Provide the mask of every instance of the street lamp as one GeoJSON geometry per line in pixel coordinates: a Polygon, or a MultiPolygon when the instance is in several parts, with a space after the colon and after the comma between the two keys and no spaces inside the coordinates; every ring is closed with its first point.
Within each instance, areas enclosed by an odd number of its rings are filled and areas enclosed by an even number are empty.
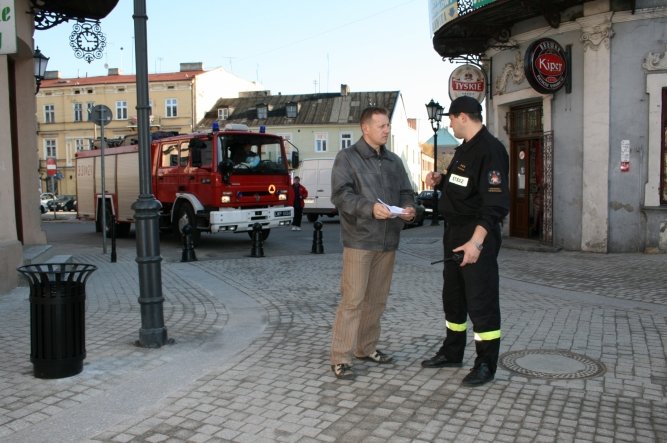
{"type": "MultiPolygon", "coordinates": [[[[434,172],[437,172],[438,167],[437,158],[437,133],[439,129],[442,116],[443,108],[439,103],[431,99],[429,103],[426,106],[429,120],[434,132],[434,172]]],[[[435,226],[439,225],[438,216],[438,198],[437,187],[434,185],[432,204],[433,204],[432,219],[431,225],[435,226]]]]}
{"type": "Polygon", "coordinates": [[[40,88],[41,81],[44,79],[46,71],[49,58],[42,54],[38,47],[37,47],[33,55],[34,67],[34,76],[36,80],[36,89],[35,94],[37,94],[40,88]]]}

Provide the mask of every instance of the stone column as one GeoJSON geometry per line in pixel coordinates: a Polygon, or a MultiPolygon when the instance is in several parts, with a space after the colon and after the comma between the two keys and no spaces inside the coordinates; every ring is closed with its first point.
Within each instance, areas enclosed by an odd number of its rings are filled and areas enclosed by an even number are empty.
{"type": "Polygon", "coordinates": [[[583,143],[582,220],[581,251],[606,253],[608,249],[608,234],[610,146],[610,70],[611,66],[610,39],[613,35],[611,20],[612,12],[605,12],[577,19],[582,30],[580,39],[583,45],[583,143]]]}

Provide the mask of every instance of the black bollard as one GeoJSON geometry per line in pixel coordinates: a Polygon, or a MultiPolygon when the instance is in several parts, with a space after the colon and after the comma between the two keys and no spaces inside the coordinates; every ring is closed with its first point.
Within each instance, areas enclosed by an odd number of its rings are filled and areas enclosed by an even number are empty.
{"type": "Polygon", "coordinates": [[[192,227],[189,223],[183,226],[182,230],[184,242],[184,247],[182,253],[182,257],[181,262],[186,262],[197,261],[194,249],[194,245],[192,239],[192,227]]]}
{"type": "Polygon", "coordinates": [[[115,215],[112,215],[111,220],[111,254],[110,259],[111,263],[116,263],[117,259],[116,248],[116,219],[115,215]]]}
{"type": "Polygon", "coordinates": [[[263,245],[262,234],[262,227],[260,223],[256,223],[253,225],[252,240],[251,257],[264,257],[263,245]]]}
{"type": "Polygon", "coordinates": [[[313,243],[312,246],[311,253],[320,254],[324,253],[323,247],[322,234],[322,230],[321,232],[323,226],[321,222],[318,221],[314,223],[313,243]]]}

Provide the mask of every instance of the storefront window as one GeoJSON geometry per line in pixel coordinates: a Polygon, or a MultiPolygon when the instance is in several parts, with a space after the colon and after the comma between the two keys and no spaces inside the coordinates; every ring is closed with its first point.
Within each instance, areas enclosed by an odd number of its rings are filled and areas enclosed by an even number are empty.
{"type": "Polygon", "coordinates": [[[661,175],[660,198],[660,205],[667,205],[667,88],[662,88],[662,100],[661,133],[661,175]]]}

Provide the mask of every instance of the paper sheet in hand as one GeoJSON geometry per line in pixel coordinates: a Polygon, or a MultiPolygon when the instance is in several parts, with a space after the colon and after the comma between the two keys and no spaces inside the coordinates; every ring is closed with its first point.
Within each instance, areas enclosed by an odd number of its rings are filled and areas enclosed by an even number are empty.
{"type": "Polygon", "coordinates": [[[392,206],[385,203],[380,199],[378,197],[378,202],[380,202],[385,208],[389,209],[393,217],[395,217],[404,213],[404,209],[396,206],[392,206]]]}

